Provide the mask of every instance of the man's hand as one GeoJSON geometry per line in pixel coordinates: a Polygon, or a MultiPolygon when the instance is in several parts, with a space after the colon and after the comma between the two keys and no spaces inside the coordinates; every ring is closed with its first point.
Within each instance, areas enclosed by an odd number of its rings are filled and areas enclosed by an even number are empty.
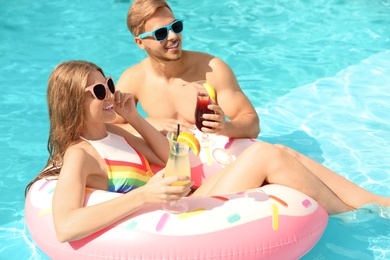
{"type": "Polygon", "coordinates": [[[206,120],[202,122],[205,127],[202,127],[201,131],[205,133],[220,134],[222,134],[225,128],[226,122],[225,115],[222,109],[219,105],[214,104],[208,105],[209,109],[214,111],[214,114],[204,114],[203,117],[206,120]]]}

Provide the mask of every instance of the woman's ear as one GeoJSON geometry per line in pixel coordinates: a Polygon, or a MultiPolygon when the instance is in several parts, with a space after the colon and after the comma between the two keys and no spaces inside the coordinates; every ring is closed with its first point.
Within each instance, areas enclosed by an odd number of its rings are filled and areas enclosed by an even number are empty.
{"type": "Polygon", "coordinates": [[[134,41],[137,45],[138,47],[144,50],[145,50],[145,46],[143,44],[143,40],[141,38],[137,37],[136,38],[135,36],[134,41]]]}

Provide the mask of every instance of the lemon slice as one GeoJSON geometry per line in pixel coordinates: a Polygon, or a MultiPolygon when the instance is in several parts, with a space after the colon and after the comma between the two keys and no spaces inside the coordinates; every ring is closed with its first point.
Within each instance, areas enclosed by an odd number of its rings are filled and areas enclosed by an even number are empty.
{"type": "Polygon", "coordinates": [[[213,103],[217,104],[216,100],[216,96],[214,88],[212,87],[210,83],[205,82],[204,84],[203,82],[203,85],[208,93],[208,94],[213,102],[213,103]]]}
{"type": "Polygon", "coordinates": [[[181,132],[178,137],[177,140],[177,141],[186,145],[190,147],[190,148],[193,152],[195,156],[198,156],[200,151],[200,144],[196,137],[193,135],[187,132],[181,132]]]}

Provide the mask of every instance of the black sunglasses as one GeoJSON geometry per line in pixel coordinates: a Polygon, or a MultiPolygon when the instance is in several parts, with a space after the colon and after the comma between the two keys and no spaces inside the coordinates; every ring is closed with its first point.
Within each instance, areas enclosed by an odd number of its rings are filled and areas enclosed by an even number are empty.
{"type": "Polygon", "coordinates": [[[104,100],[106,98],[108,90],[107,92],[106,90],[108,89],[113,95],[115,92],[115,86],[112,77],[108,77],[105,84],[100,83],[94,84],[90,86],[86,87],[85,92],[90,91],[96,99],[100,100],[104,100]]]}
{"type": "Polygon", "coordinates": [[[166,40],[168,36],[169,32],[169,30],[171,30],[176,34],[178,34],[182,32],[183,30],[183,20],[181,19],[179,19],[172,22],[172,23],[166,26],[160,27],[150,32],[148,32],[138,35],[139,38],[143,39],[151,35],[158,41],[160,42],[166,40]]]}

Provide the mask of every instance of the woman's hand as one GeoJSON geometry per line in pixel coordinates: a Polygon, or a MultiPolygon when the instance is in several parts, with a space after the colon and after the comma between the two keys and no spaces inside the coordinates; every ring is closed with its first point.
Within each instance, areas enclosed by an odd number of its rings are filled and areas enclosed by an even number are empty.
{"type": "Polygon", "coordinates": [[[132,94],[128,93],[123,93],[119,90],[115,92],[114,103],[115,101],[114,108],[116,113],[126,119],[130,117],[131,119],[131,114],[135,113],[139,113],[138,112],[136,108],[134,97],[132,94]]]}
{"type": "Polygon", "coordinates": [[[171,186],[171,184],[177,181],[188,181],[190,178],[186,176],[172,176],[163,178],[163,175],[166,169],[163,169],[155,174],[149,181],[147,184],[137,189],[142,189],[144,195],[143,196],[144,203],[165,203],[178,200],[183,197],[187,195],[191,190],[193,184],[192,180],[187,184],[183,186],[171,186]]]}

